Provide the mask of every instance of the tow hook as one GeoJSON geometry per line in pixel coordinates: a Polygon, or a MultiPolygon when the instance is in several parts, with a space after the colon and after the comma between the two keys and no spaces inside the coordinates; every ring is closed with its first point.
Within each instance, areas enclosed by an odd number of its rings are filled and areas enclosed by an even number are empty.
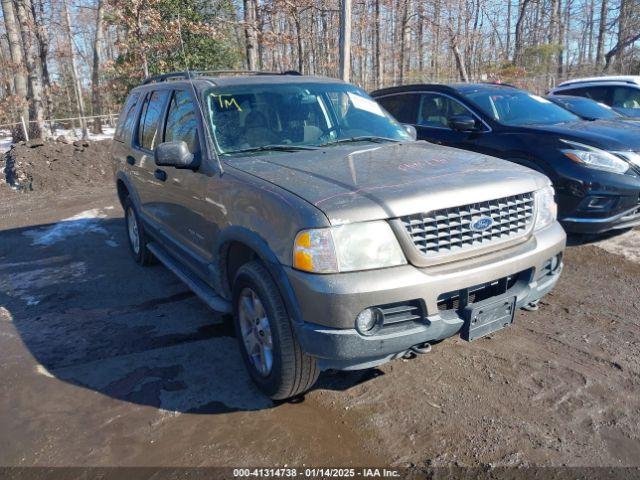
{"type": "Polygon", "coordinates": [[[522,308],[527,311],[537,311],[539,308],[539,300],[535,300],[535,301],[529,303],[523,306],[522,308]]]}
{"type": "Polygon", "coordinates": [[[418,354],[426,354],[430,352],[431,352],[432,347],[430,343],[427,342],[413,346],[410,350],[415,353],[418,354]]]}

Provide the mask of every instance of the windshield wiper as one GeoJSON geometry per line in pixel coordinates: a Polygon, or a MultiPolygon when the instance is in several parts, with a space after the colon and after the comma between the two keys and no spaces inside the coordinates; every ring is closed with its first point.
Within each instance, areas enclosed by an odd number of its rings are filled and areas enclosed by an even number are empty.
{"type": "Polygon", "coordinates": [[[235,154],[252,152],[269,151],[278,151],[289,152],[305,150],[314,150],[318,148],[314,146],[292,145],[284,144],[274,144],[272,145],[265,145],[257,147],[254,147],[231,151],[222,153],[221,155],[230,155],[235,154]]]}
{"type": "Polygon", "coordinates": [[[345,143],[355,142],[368,141],[376,143],[391,142],[398,142],[399,140],[387,137],[377,136],[354,136],[354,137],[339,139],[327,142],[318,146],[322,147],[336,144],[345,143]]]}

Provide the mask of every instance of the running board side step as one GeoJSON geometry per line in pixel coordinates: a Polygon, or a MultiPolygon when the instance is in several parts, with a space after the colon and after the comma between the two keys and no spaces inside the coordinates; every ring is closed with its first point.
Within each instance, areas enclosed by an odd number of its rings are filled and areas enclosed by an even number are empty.
{"type": "Polygon", "coordinates": [[[147,247],[160,262],[183,282],[204,302],[212,309],[218,312],[225,313],[232,313],[232,308],[231,303],[217,295],[211,287],[194,275],[190,273],[172,257],[160,246],[154,242],[147,243],[147,247]]]}

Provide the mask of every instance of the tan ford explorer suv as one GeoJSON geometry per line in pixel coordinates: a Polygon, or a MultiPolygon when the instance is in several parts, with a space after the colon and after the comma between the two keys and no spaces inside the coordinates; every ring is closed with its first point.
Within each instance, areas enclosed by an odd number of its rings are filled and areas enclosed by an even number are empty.
{"type": "MultiPolygon", "coordinates": [[[[339,80],[290,74],[234,74],[193,72],[169,74],[149,79],[130,93],[120,118],[113,145],[117,190],[124,209],[131,252],[139,264],[158,259],[216,311],[233,314],[237,338],[248,372],[260,389],[275,400],[290,397],[310,389],[323,369],[363,369],[412,353],[425,353],[433,343],[457,334],[470,341],[512,325],[517,309],[532,308],[559,280],[566,234],[556,220],[554,192],[547,177],[526,168],[488,156],[414,140],[415,131],[398,123],[362,90],[339,80]]],[[[508,332],[498,339],[509,342],[508,332]]]]}

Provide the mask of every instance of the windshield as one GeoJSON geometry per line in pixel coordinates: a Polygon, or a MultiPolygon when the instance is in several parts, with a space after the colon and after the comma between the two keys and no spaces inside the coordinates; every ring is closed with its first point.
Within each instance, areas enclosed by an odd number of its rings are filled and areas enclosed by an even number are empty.
{"type": "Polygon", "coordinates": [[[466,94],[466,97],[485,113],[496,121],[506,125],[552,124],[580,120],[575,115],[544,98],[522,91],[501,89],[489,91],[478,91],[466,94]]]}
{"type": "Polygon", "coordinates": [[[572,112],[584,118],[595,119],[615,119],[621,116],[608,106],[586,98],[564,98],[557,98],[554,100],[572,112]]]}
{"type": "Polygon", "coordinates": [[[249,151],[262,152],[308,149],[351,141],[358,142],[403,141],[412,139],[406,130],[363,91],[350,85],[317,83],[302,83],[298,84],[268,84],[235,86],[211,89],[206,94],[206,104],[216,146],[220,154],[231,155],[249,151]]]}

